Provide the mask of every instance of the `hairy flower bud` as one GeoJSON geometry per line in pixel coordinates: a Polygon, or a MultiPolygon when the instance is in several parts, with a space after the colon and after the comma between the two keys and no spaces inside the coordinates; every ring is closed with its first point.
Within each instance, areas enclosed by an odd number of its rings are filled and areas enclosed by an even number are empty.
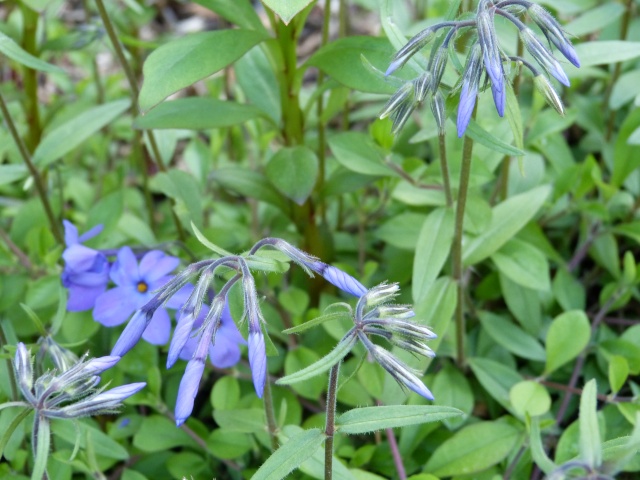
{"type": "MultiPolygon", "coordinates": [[[[477,27],[478,41],[482,50],[484,61],[484,66],[491,82],[494,93],[494,99],[500,99],[504,88],[504,72],[502,62],[502,56],[499,47],[493,22],[494,12],[495,8],[487,8],[488,2],[482,1],[479,5],[476,19],[477,27]]],[[[496,101],[496,108],[501,117],[504,112],[504,105],[496,101]]]]}
{"type": "Polygon", "coordinates": [[[433,96],[431,102],[431,110],[435,120],[440,135],[443,135],[445,131],[446,114],[444,98],[440,91],[436,91],[433,96]]]}
{"type": "Polygon", "coordinates": [[[568,77],[558,62],[547,48],[540,42],[531,29],[525,27],[520,30],[520,37],[525,47],[538,63],[546,72],[554,77],[561,83],[566,86],[570,85],[568,77]]]}
{"type": "Polygon", "coordinates": [[[540,74],[534,77],[534,84],[539,92],[544,96],[548,104],[552,106],[560,115],[564,116],[564,108],[561,100],[559,96],[547,78],[540,74]]]}
{"type": "Polygon", "coordinates": [[[435,37],[435,30],[432,26],[423,30],[412,38],[395,54],[390,65],[384,75],[387,76],[403,66],[412,56],[429,43],[435,37]]]}
{"type": "Polygon", "coordinates": [[[458,137],[462,137],[471,119],[475,105],[483,70],[483,54],[482,49],[479,43],[475,43],[468,56],[463,74],[457,120],[457,129],[458,137]]]}
{"type": "Polygon", "coordinates": [[[548,40],[555,45],[562,54],[576,67],[580,67],[580,62],[572,45],[564,33],[560,25],[553,16],[542,7],[533,3],[527,9],[529,15],[540,28],[548,40]]]}

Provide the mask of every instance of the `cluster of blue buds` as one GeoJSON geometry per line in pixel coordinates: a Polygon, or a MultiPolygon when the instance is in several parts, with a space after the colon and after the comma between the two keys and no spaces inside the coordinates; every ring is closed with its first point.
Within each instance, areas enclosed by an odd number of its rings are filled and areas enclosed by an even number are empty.
{"type": "Polygon", "coordinates": [[[569,62],[579,68],[580,63],[574,48],[557,21],[542,7],[526,0],[480,0],[474,19],[442,22],[421,31],[396,53],[385,75],[389,75],[401,67],[415,54],[433,40],[427,71],[415,79],[403,85],[390,99],[380,114],[380,118],[391,117],[394,133],[400,130],[416,107],[429,95],[431,99],[431,106],[439,131],[443,134],[446,115],[444,109],[444,98],[441,92],[442,78],[456,34],[473,30],[474,34],[460,82],[460,97],[457,120],[457,130],[459,138],[463,136],[472,116],[478,94],[481,89],[490,84],[496,109],[500,116],[504,115],[506,92],[504,63],[515,62],[525,66],[533,73],[535,86],[561,115],[565,112],[560,98],[546,76],[551,76],[565,86],[569,86],[569,79],[558,61],[532,30],[519,18],[526,14],[535,22],[550,43],[559,50],[569,62]],[[500,49],[495,30],[495,15],[502,16],[515,25],[519,32],[521,41],[537,65],[519,56],[508,56],[500,49]],[[440,29],[447,33],[439,34],[440,29]]]}

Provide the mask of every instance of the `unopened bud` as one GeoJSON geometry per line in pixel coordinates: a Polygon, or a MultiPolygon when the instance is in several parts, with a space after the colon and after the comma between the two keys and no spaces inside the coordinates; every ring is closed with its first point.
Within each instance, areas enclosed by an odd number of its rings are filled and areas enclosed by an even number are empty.
{"type": "Polygon", "coordinates": [[[544,97],[548,104],[552,106],[560,115],[564,116],[564,108],[561,100],[559,96],[547,78],[541,74],[534,77],[534,83],[537,89],[544,97]]]}
{"type": "Polygon", "coordinates": [[[403,66],[413,55],[429,43],[435,37],[435,30],[432,26],[419,33],[408,41],[394,56],[390,65],[384,75],[387,76],[403,66]]]}

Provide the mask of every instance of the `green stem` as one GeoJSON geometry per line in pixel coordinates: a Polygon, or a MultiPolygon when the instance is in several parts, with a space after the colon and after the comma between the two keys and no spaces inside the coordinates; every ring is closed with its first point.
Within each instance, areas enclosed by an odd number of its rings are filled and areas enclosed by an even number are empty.
{"type": "Polygon", "coordinates": [[[272,392],[268,378],[265,384],[264,393],[263,397],[268,429],[271,441],[272,449],[274,452],[278,447],[278,443],[277,436],[278,428],[275,416],[273,401],[272,392]]]}
{"type": "MultiPolygon", "coordinates": [[[[319,167],[317,187],[317,191],[321,191],[324,185],[326,172],[326,160],[325,156],[326,144],[325,127],[322,118],[324,110],[324,94],[318,96],[317,109],[318,133],[318,153],[319,167]]],[[[327,45],[331,15],[331,0],[325,0],[322,33],[321,46],[327,45]]],[[[320,198],[319,209],[324,223],[327,224],[325,204],[324,198],[320,198]]],[[[324,82],[325,76],[323,72],[318,70],[317,89],[320,90],[324,82]]]]}
{"type": "Polygon", "coordinates": [[[64,240],[59,224],[53,211],[43,179],[32,160],[31,155],[25,144],[20,136],[2,95],[0,93],[0,109],[10,132],[27,167],[34,181],[35,186],[50,224],[52,232],[57,242],[63,246],[64,240]]]}
{"type": "MultiPolygon", "coordinates": [[[[121,43],[102,0],[95,0],[99,13],[104,25],[119,62],[125,73],[132,92],[133,102],[132,108],[134,116],[137,112],[137,104],[140,91],[134,72],[127,60],[121,43]]],[[[151,147],[153,159],[161,172],[166,172],[167,169],[162,160],[153,132],[149,130],[144,131],[148,137],[149,143],[151,147]]],[[[172,207],[171,212],[180,241],[185,241],[186,239],[183,228],[180,221],[172,207]]],[[[144,167],[142,173],[145,178],[144,186],[148,184],[148,171],[144,167]]]]}
{"type": "Polygon", "coordinates": [[[331,369],[329,375],[329,380],[326,407],[326,414],[325,433],[326,437],[325,444],[325,480],[332,480],[333,449],[335,429],[336,404],[340,363],[339,361],[331,369]]]}
{"type": "Polygon", "coordinates": [[[447,207],[451,207],[453,203],[450,182],[449,172],[447,160],[447,156],[445,136],[444,132],[438,134],[440,159],[443,182],[447,207]]]}
{"type": "MultiPolygon", "coordinates": [[[[465,334],[464,301],[463,271],[462,260],[462,242],[464,215],[469,184],[473,146],[473,141],[467,134],[464,138],[460,179],[457,204],[456,204],[454,237],[452,246],[453,268],[453,277],[457,284],[456,325],[457,364],[463,369],[465,362],[464,346],[465,334]]],[[[476,111],[474,108],[473,116],[475,119],[476,111]]]]}
{"type": "MultiPolygon", "coordinates": [[[[29,128],[25,142],[29,152],[33,152],[38,144],[42,135],[42,131],[39,108],[37,71],[31,68],[24,66],[23,84],[26,97],[25,106],[27,121],[29,128]]],[[[38,57],[37,34],[37,30],[39,14],[23,4],[22,6],[23,20],[23,36],[22,47],[31,55],[38,57]]]]}
{"type": "MultiPolygon", "coordinates": [[[[632,0],[627,0],[625,6],[625,12],[622,20],[620,36],[620,40],[626,40],[629,26],[631,20],[632,0]]],[[[622,63],[619,62],[615,65],[611,80],[605,93],[604,102],[604,108],[609,110],[609,102],[613,88],[621,72],[622,63]]],[[[615,124],[616,110],[610,110],[605,138],[607,141],[611,139],[615,124]]]]}

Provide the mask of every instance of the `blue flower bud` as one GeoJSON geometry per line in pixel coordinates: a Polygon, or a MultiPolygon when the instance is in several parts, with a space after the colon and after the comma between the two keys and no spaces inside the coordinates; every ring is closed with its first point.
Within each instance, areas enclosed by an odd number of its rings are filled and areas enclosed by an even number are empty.
{"type": "Polygon", "coordinates": [[[194,401],[198,392],[200,381],[204,372],[205,364],[204,359],[194,359],[188,362],[185,372],[180,383],[176,401],[175,414],[176,426],[182,425],[191,414],[193,410],[194,401]]]}
{"type": "Polygon", "coordinates": [[[472,48],[467,59],[462,79],[462,85],[457,120],[457,129],[458,137],[462,137],[471,119],[475,105],[483,69],[483,63],[482,58],[483,54],[482,49],[477,42],[472,48]]]}
{"type": "Polygon", "coordinates": [[[147,312],[143,310],[137,310],[123,331],[112,350],[111,355],[122,357],[140,340],[145,330],[153,315],[153,312],[147,312]]]}
{"type": "MultiPolygon", "coordinates": [[[[497,39],[493,22],[494,8],[484,8],[487,2],[481,2],[478,8],[478,13],[476,18],[477,26],[478,41],[483,53],[484,65],[493,87],[497,93],[504,91],[504,72],[502,62],[502,58],[497,39]]],[[[499,112],[500,112],[498,105],[496,105],[499,112]]]]}
{"type": "Polygon", "coordinates": [[[311,270],[323,276],[328,281],[342,290],[356,297],[360,297],[367,292],[367,288],[360,283],[360,282],[350,275],[336,267],[327,264],[320,261],[317,261],[308,266],[311,270]]]}
{"type": "Polygon", "coordinates": [[[385,73],[386,77],[403,66],[414,54],[428,44],[435,36],[435,28],[429,27],[416,35],[395,54],[389,67],[385,73]]]}
{"type": "Polygon", "coordinates": [[[262,398],[265,386],[267,373],[266,366],[266,352],[263,334],[259,324],[249,323],[248,348],[249,362],[253,380],[254,388],[258,397],[262,398]]]}
{"type": "Polygon", "coordinates": [[[548,73],[554,77],[561,83],[566,86],[570,85],[568,77],[558,62],[547,48],[540,42],[531,29],[526,27],[520,30],[520,36],[523,43],[529,52],[543,69],[548,73]]]}
{"type": "Polygon", "coordinates": [[[553,16],[542,7],[532,3],[528,8],[528,14],[540,28],[548,40],[555,45],[562,54],[576,67],[580,67],[580,62],[572,45],[563,31],[560,25],[553,16]]]}

